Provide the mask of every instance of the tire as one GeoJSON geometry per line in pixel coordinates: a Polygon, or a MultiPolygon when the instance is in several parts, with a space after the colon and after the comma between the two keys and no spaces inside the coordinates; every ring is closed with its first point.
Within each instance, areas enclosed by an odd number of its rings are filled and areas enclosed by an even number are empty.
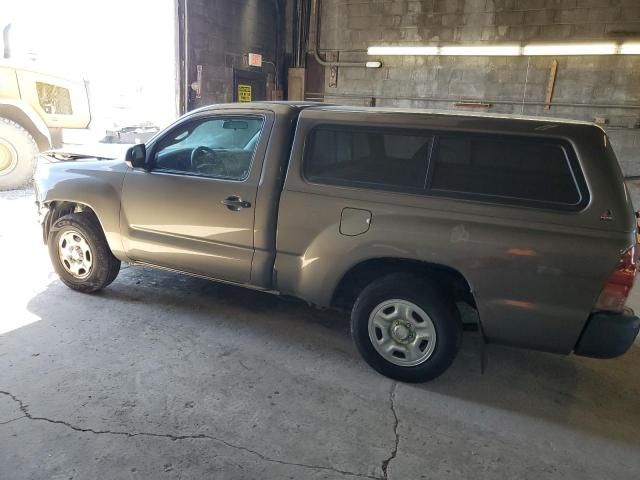
{"type": "Polygon", "coordinates": [[[7,190],[19,188],[30,182],[33,176],[37,165],[38,149],[36,142],[31,134],[20,125],[7,119],[0,117],[0,190],[7,190]]]}
{"type": "Polygon", "coordinates": [[[52,227],[48,240],[48,250],[54,268],[63,283],[72,289],[86,293],[92,293],[100,290],[112,283],[119,273],[121,262],[112,254],[100,225],[95,216],[89,212],[80,212],[66,215],[57,220],[52,227]],[[68,249],[75,250],[73,258],[69,258],[68,249]]]}
{"type": "Polygon", "coordinates": [[[396,380],[414,383],[429,381],[441,375],[452,363],[460,347],[462,335],[462,325],[454,303],[446,294],[430,283],[415,275],[400,273],[386,276],[372,283],[363,290],[357,299],[351,313],[351,332],[355,345],[366,362],[379,373],[396,380]],[[386,355],[380,352],[387,349],[386,355]]]}

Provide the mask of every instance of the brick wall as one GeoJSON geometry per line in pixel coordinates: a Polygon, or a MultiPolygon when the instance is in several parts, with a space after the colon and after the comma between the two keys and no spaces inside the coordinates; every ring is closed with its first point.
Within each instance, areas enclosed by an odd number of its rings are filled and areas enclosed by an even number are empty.
{"type": "MultiPolygon", "coordinates": [[[[453,100],[487,100],[493,104],[487,111],[562,117],[590,120],[600,116],[608,120],[607,129],[626,175],[640,175],[640,129],[629,127],[637,124],[640,115],[640,56],[600,56],[572,57],[560,56],[553,102],[568,104],[597,104],[597,107],[554,106],[547,112],[542,105],[529,104],[544,101],[551,57],[380,57],[384,64],[379,70],[340,68],[337,87],[329,87],[328,68],[325,74],[325,101],[368,105],[374,97],[376,105],[455,109],[453,100]],[[618,105],[636,108],[610,108],[618,105]]],[[[483,44],[533,42],[609,41],[621,38],[640,38],[640,0],[322,0],[320,46],[326,55],[338,55],[340,60],[366,61],[366,48],[371,45],[417,45],[445,43],[483,44]]]]}

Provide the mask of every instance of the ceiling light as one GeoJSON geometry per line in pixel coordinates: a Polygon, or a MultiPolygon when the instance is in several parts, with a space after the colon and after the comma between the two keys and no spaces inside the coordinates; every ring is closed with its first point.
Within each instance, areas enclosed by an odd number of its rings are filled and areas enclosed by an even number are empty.
{"type": "Polygon", "coordinates": [[[537,44],[525,45],[523,48],[523,55],[530,56],[585,55],[611,55],[617,53],[618,47],[615,43],[577,43],[573,44],[537,44]]]}
{"type": "Polygon", "coordinates": [[[522,46],[513,44],[493,45],[454,45],[432,46],[372,46],[368,48],[368,55],[377,55],[384,56],[388,55],[405,56],[516,56],[520,55],[529,56],[592,55],[612,55],[617,54],[640,55],[640,41],[622,43],[610,42],[580,43],[546,44],[531,44],[522,46]]]}
{"type": "Polygon", "coordinates": [[[640,42],[625,42],[627,43],[623,43],[620,47],[620,53],[622,54],[633,55],[640,55],[640,42]]]}
{"type": "Polygon", "coordinates": [[[463,56],[517,56],[522,54],[522,48],[518,45],[490,45],[486,46],[480,45],[482,46],[442,46],[440,49],[440,55],[463,56]]]}
{"type": "Polygon", "coordinates": [[[380,61],[367,61],[365,65],[367,69],[368,68],[380,68],[382,64],[380,61]]]}
{"type": "Polygon", "coordinates": [[[400,55],[404,56],[419,55],[438,55],[439,48],[434,46],[372,46],[368,48],[368,55],[400,55]]]}

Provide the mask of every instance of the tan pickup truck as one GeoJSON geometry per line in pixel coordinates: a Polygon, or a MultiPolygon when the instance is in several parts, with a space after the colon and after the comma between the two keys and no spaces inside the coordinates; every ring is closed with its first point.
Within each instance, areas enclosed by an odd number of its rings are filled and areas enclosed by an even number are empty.
{"type": "Polygon", "coordinates": [[[189,113],[145,144],[132,147],[124,160],[65,162],[44,166],[37,176],[37,203],[42,210],[44,236],[54,266],[62,281],[73,289],[93,293],[115,280],[122,262],[153,266],[274,293],[298,297],[316,306],[350,309],[353,340],[366,361],[384,375],[405,381],[425,381],[440,375],[453,361],[463,336],[459,308],[463,302],[476,309],[484,340],[547,351],[605,358],[623,354],[635,341],[640,320],[624,307],[636,274],[636,218],[617,162],[605,132],[591,123],[535,118],[328,106],[300,103],[258,103],[211,106],[189,113]]]}

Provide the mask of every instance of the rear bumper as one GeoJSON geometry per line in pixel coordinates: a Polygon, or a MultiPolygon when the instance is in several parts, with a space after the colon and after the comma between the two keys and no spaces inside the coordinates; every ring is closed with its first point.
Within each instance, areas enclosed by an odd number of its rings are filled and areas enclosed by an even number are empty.
{"type": "Polygon", "coordinates": [[[604,359],[617,357],[624,354],[634,342],[640,329],[640,320],[630,309],[623,313],[601,312],[594,313],[590,316],[584,329],[574,349],[574,353],[578,355],[604,359]]]}

